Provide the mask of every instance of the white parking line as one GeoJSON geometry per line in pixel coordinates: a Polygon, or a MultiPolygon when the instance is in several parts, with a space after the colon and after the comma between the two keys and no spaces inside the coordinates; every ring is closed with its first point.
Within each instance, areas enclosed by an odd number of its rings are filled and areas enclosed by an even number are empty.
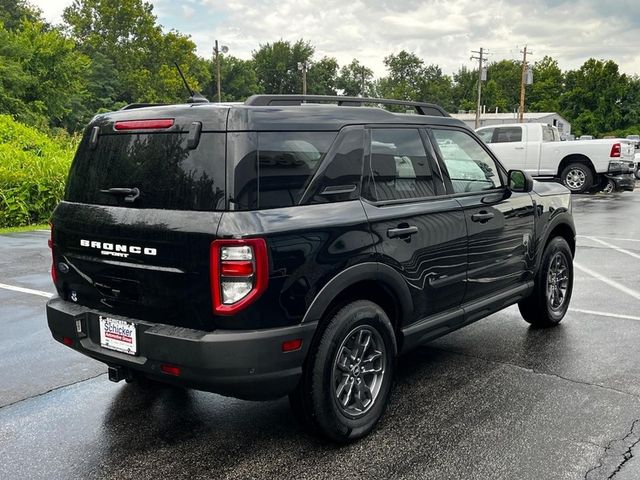
{"type": "Polygon", "coordinates": [[[575,308],[569,308],[569,311],[579,313],[589,314],[592,315],[608,317],[640,321],[640,317],[630,315],[618,314],[607,312],[603,312],[583,309],[575,308]]]}
{"type": "Polygon", "coordinates": [[[616,289],[633,297],[638,300],[640,300],[640,292],[627,287],[592,270],[579,264],[574,261],[574,267],[579,270],[607,284],[616,289]]]}
{"type": "Polygon", "coordinates": [[[640,254],[635,253],[617,246],[604,241],[599,239],[595,237],[586,236],[582,236],[582,237],[603,245],[609,248],[628,255],[636,259],[640,259],[640,254]]]}
{"type": "Polygon", "coordinates": [[[19,292],[24,293],[50,298],[54,296],[54,294],[47,292],[36,290],[21,287],[0,283],[0,288],[2,289],[19,292]]]}
{"type": "Polygon", "coordinates": [[[611,237],[594,237],[590,236],[578,235],[578,237],[587,238],[593,238],[593,239],[597,238],[616,241],[633,242],[640,242],[640,239],[625,238],[611,237]]]}

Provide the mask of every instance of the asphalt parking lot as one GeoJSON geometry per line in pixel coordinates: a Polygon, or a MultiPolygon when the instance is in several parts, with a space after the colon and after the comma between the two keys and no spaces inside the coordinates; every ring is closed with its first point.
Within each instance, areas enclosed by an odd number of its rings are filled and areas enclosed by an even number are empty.
{"type": "Polygon", "coordinates": [[[528,327],[515,306],[423,347],[402,359],[390,407],[374,434],[353,445],[338,448],[311,437],[294,421],[286,399],[264,403],[245,402],[207,393],[159,387],[145,390],[133,384],[108,382],[105,366],[53,342],[46,325],[44,306],[53,289],[49,276],[50,254],[46,243],[48,232],[0,235],[0,478],[109,478],[130,479],[187,478],[292,478],[605,479],[640,479],[640,220],[640,190],[633,193],[574,197],[574,213],[578,234],[575,288],[570,312],[559,327],[544,331],[528,327]]]}

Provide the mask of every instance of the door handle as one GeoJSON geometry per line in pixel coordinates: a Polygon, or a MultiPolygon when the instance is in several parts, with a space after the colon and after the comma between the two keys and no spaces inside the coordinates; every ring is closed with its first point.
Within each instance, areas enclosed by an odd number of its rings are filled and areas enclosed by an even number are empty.
{"type": "Polygon", "coordinates": [[[406,239],[415,234],[418,233],[418,226],[408,226],[406,227],[400,227],[389,229],[387,231],[387,236],[390,238],[402,238],[406,239]]]}
{"type": "Polygon", "coordinates": [[[487,222],[494,217],[493,213],[483,210],[478,213],[472,215],[471,217],[472,221],[476,222],[485,223],[487,222]]]}
{"type": "Polygon", "coordinates": [[[514,147],[515,150],[524,150],[524,147],[514,147]]]}

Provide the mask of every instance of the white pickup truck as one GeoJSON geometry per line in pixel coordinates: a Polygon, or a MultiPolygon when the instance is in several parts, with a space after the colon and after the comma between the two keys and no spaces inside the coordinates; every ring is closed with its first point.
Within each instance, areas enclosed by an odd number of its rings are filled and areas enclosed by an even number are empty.
{"type": "Polygon", "coordinates": [[[612,139],[573,141],[560,141],[557,129],[549,125],[540,123],[524,123],[481,127],[475,131],[498,157],[507,168],[528,171],[533,177],[557,178],[573,192],[580,193],[595,188],[610,190],[633,190],[635,184],[634,173],[634,147],[631,141],[624,139],[612,139]]]}

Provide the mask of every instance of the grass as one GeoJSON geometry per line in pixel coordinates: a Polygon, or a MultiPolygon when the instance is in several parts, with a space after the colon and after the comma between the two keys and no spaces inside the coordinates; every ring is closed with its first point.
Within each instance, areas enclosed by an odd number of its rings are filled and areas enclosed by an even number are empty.
{"type": "Polygon", "coordinates": [[[17,122],[8,115],[0,115],[0,228],[39,225],[47,222],[53,210],[62,197],[69,168],[77,143],[77,139],[61,133],[49,135],[34,128],[17,122]]]}
{"type": "Polygon", "coordinates": [[[32,225],[15,227],[10,227],[0,228],[0,234],[18,233],[27,232],[38,230],[49,230],[49,224],[36,224],[32,225]]]}

